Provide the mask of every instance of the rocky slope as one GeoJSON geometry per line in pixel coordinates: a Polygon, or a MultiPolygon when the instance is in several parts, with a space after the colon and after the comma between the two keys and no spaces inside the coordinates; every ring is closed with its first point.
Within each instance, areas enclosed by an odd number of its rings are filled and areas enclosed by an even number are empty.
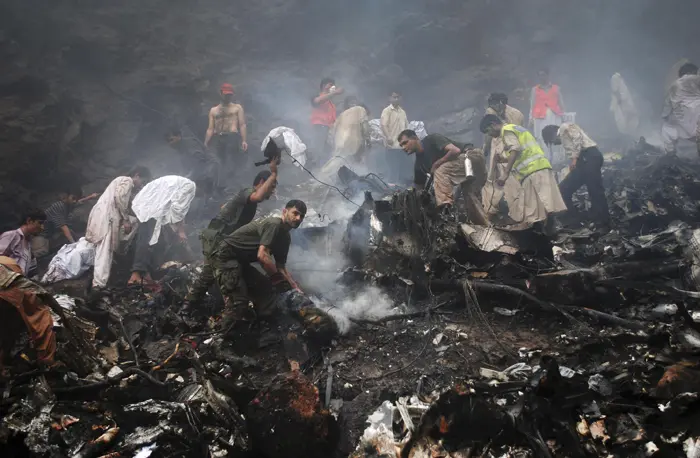
{"type": "Polygon", "coordinates": [[[620,70],[630,83],[657,104],[665,72],[676,59],[695,53],[693,13],[699,6],[686,1],[687,8],[670,9],[640,0],[633,11],[604,1],[532,0],[527,2],[482,0],[392,0],[376,1],[268,0],[255,2],[134,0],[97,4],[81,0],[46,3],[35,0],[6,0],[0,7],[0,57],[4,63],[0,81],[0,154],[5,164],[0,170],[0,222],[12,226],[18,209],[31,203],[41,204],[65,182],[77,182],[88,188],[98,188],[111,177],[146,157],[167,172],[169,159],[161,141],[165,130],[175,124],[189,125],[197,136],[203,137],[207,108],[216,102],[216,88],[223,80],[232,82],[246,108],[253,146],[272,127],[283,124],[303,129],[308,115],[308,100],[323,75],[332,75],[351,92],[359,95],[377,116],[391,87],[402,88],[410,118],[425,120],[429,131],[447,133],[463,139],[479,139],[475,131],[488,91],[501,90],[510,93],[513,104],[527,107],[526,94],[537,68],[548,65],[566,92],[567,101],[579,114],[579,121],[596,122],[605,134],[609,76],[620,70]]]}

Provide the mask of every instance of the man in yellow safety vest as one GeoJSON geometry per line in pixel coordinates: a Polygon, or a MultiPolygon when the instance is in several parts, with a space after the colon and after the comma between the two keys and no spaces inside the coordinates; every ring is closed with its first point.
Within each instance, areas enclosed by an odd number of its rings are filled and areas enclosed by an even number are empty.
{"type": "Polygon", "coordinates": [[[518,216],[518,222],[530,224],[543,221],[547,223],[545,232],[552,234],[555,222],[550,215],[565,211],[567,208],[560,193],[551,165],[535,138],[526,128],[513,124],[507,124],[496,115],[488,114],[482,120],[480,126],[481,132],[502,139],[504,146],[503,161],[507,163],[504,173],[496,181],[497,186],[503,187],[511,171],[521,183],[522,189],[516,204],[516,211],[511,213],[518,216]]]}

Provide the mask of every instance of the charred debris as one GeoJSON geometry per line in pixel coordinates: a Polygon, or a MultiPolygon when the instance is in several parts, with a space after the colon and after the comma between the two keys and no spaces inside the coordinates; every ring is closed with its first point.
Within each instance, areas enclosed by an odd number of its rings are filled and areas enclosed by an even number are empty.
{"type": "MultiPolygon", "coordinates": [[[[184,314],[178,309],[192,275],[197,275],[197,264],[165,264],[157,290],[113,289],[101,294],[80,295],[85,282],[55,286],[60,368],[47,371],[32,366],[27,344],[18,346],[2,378],[0,448],[3,456],[92,457],[284,457],[651,456],[700,457],[700,211],[700,166],[693,162],[663,157],[643,143],[624,155],[607,159],[604,175],[615,229],[602,234],[582,224],[570,224],[552,241],[532,230],[517,231],[472,226],[439,214],[422,190],[393,190],[376,177],[360,177],[341,169],[340,178],[353,195],[364,196],[364,204],[348,219],[309,225],[295,238],[308,252],[344,254],[351,262],[334,276],[350,303],[369,285],[393,300],[393,310],[362,315],[344,309],[335,295],[317,289],[314,297],[289,296],[280,301],[276,320],[251,318],[236,325],[231,338],[212,331],[222,307],[214,295],[206,307],[184,314]],[[320,327],[318,317],[335,316],[337,324],[320,327]],[[301,362],[300,371],[290,371],[289,359],[301,362]]],[[[327,206],[328,193],[316,200],[319,210],[327,206]]]]}

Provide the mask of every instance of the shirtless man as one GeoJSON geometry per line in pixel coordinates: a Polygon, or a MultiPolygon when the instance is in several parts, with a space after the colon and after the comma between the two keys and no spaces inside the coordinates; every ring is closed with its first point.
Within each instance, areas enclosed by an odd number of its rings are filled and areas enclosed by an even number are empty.
{"type": "Polygon", "coordinates": [[[243,107],[239,104],[233,103],[232,100],[234,92],[232,85],[228,83],[223,83],[220,89],[221,99],[221,103],[210,110],[209,115],[209,125],[207,130],[204,144],[208,148],[211,140],[215,138],[214,145],[217,155],[225,170],[229,170],[231,162],[240,154],[240,151],[247,151],[248,147],[247,140],[247,129],[243,107]]]}

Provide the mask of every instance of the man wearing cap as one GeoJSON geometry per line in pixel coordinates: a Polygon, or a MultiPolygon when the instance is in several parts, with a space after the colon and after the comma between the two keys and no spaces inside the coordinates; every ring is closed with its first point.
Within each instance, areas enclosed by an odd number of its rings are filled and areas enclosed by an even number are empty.
{"type": "Polygon", "coordinates": [[[238,157],[241,150],[247,151],[247,128],[243,106],[232,101],[234,93],[232,85],[228,83],[223,83],[220,89],[221,103],[210,110],[209,115],[209,123],[204,143],[207,148],[214,138],[214,147],[217,155],[222,164],[224,170],[230,170],[234,158],[238,157]]]}

